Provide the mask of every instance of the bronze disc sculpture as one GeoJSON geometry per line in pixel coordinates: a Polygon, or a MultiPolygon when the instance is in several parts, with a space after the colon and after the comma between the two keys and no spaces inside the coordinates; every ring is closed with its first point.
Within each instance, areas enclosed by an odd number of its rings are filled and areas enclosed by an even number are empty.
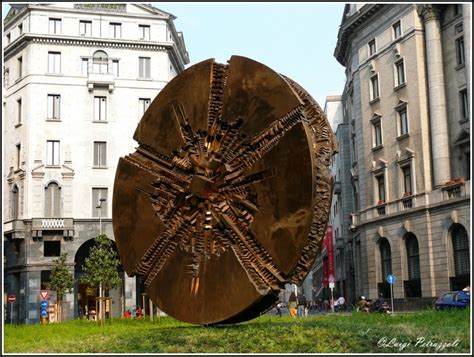
{"type": "Polygon", "coordinates": [[[147,294],[163,311],[177,319],[196,324],[234,323],[254,318],[274,306],[278,302],[280,290],[288,283],[301,284],[319,253],[326,229],[332,194],[332,179],[329,166],[336,144],[329,124],[318,104],[301,86],[260,63],[244,57],[232,56],[226,65],[210,59],[191,66],[168,83],[150,105],[137,127],[134,138],[140,145],[135,152],[119,160],[113,195],[113,227],[119,254],[128,276],[139,275],[143,277],[147,294]]]}

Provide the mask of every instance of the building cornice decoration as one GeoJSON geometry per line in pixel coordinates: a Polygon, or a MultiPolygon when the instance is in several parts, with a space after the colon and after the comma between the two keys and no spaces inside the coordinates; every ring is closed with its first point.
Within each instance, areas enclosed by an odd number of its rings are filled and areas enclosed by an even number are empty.
{"type": "Polygon", "coordinates": [[[363,6],[357,13],[349,17],[348,18],[344,17],[340,27],[338,35],[338,39],[334,55],[339,63],[340,63],[344,66],[346,66],[345,56],[350,36],[354,33],[357,28],[364,23],[374,15],[378,10],[382,9],[386,5],[382,4],[369,4],[363,6]]]}

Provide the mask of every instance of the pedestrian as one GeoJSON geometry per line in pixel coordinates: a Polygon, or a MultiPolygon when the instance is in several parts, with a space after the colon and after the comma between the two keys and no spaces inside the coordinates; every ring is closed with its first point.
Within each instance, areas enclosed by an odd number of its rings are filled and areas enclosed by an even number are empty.
{"type": "Polygon", "coordinates": [[[281,303],[278,303],[276,306],[276,310],[277,310],[276,314],[281,317],[282,315],[281,307],[282,307],[281,303]]]}
{"type": "Polygon", "coordinates": [[[300,294],[297,298],[297,313],[298,317],[304,317],[305,315],[305,310],[307,302],[306,298],[304,294],[300,294]]]}
{"type": "Polygon", "coordinates": [[[341,311],[345,309],[345,298],[342,296],[340,296],[336,301],[334,305],[335,309],[335,311],[341,311]]]}
{"type": "Polygon", "coordinates": [[[296,317],[297,305],[297,298],[295,293],[293,291],[290,295],[289,299],[288,304],[289,313],[291,317],[296,317]]]}

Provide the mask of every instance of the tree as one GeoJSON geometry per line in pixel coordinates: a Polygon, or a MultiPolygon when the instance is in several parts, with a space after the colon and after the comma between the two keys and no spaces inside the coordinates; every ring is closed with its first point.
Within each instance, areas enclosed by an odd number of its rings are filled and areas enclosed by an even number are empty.
{"type": "Polygon", "coordinates": [[[89,255],[85,260],[82,268],[84,273],[81,279],[82,282],[92,287],[99,287],[99,296],[100,300],[99,315],[102,320],[102,299],[106,291],[121,285],[121,278],[118,271],[118,267],[120,266],[120,261],[112,245],[114,243],[104,234],[102,234],[95,238],[94,245],[91,247],[89,255]]]}
{"type": "Polygon", "coordinates": [[[67,257],[68,253],[64,253],[58,258],[52,261],[52,267],[50,279],[50,284],[51,290],[56,291],[57,296],[58,310],[58,318],[60,322],[62,320],[61,305],[63,296],[67,293],[71,293],[73,288],[73,277],[66,264],[67,257]]]}

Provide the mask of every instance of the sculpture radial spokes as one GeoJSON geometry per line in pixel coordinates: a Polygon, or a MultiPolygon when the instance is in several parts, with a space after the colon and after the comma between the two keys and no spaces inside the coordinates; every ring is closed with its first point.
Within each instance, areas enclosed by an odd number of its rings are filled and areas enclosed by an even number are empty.
{"type": "Polygon", "coordinates": [[[212,255],[218,256],[226,250],[232,250],[257,290],[263,295],[270,289],[279,289],[286,280],[284,274],[275,267],[269,254],[251,233],[249,227],[258,208],[256,200],[249,187],[253,184],[272,176],[271,168],[251,174],[247,174],[262,157],[279,143],[281,138],[296,124],[304,119],[302,106],[298,106],[274,122],[255,136],[247,139],[239,129],[243,121],[240,117],[230,123],[221,120],[222,94],[225,81],[225,65],[214,64],[208,120],[208,130],[194,132],[182,102],[176,102],[172,104],[173,116],[179,126],[181,136],[185,144],[179,151],[173,152],[173,157],[157,157],[142,149],[125,158],[131,163],[157,176],[148,194],[154,209],[161,220],[167,223],[167,229],[159,235],[134,267],[134,273],[146,276],[145,285],[150,284],[178,246],[191,254],[189,272],[193,277],[190,289],[192,294],[196,294],[199,288],[199,275],[202,263],[212,255]]]}

